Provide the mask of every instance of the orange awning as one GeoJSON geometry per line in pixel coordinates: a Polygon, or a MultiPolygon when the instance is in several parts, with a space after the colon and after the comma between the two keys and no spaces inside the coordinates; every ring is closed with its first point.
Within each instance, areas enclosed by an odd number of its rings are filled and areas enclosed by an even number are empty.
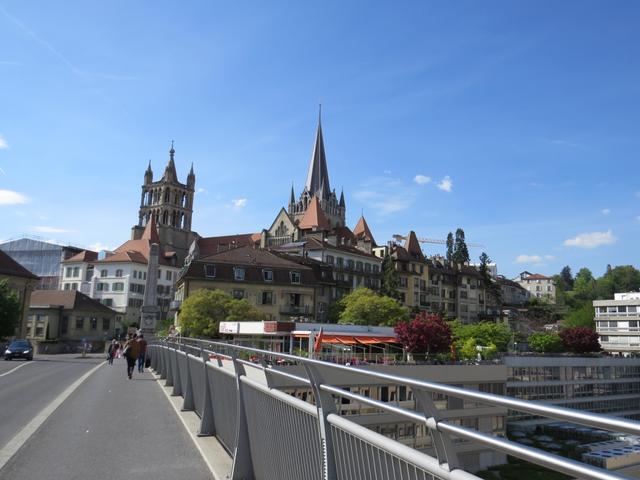
{"type": "MultiPolygon", "coordinates": [[[[379,337],[369,336],[339,335],[335,335],[323,333],[322,343],[333,344],[338,344],[353,345],[360,344],[367,345],[383,343],[397,343],[398,341],[395,337],[389,336],[383,336],[379,337]]],[[[295,333],[293,337],[300,338],[309,338],[309,333],[295,333]]]]}

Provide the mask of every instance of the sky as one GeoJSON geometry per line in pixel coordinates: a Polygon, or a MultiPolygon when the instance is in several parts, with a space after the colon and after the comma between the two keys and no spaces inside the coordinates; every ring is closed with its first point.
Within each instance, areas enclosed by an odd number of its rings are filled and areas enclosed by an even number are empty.
{"type": "MultiPolygon", "coordinates": [[[[202,236],[255,232],[270,226],[280,208],[288,202],[292,181],[297,196],[305,182],[321,102],[323,131],[331,185],[338,193],[344,187],[348,224],[353,228],[363,212],[379,245],[413,229],[422,238],[441,239],[460,226],[466,233],[473,261],[484,251],[498,264],[498,272],[511,278],[524,270],[554,275],[566,264],[575,272],[584,266],[601,276],[607,265],[640,264],[640,28],[640,3],[633,1],[505,1],[291,2],[152,1],[0,1],[0,241],[29,235],[94,249],[117,247],[128,239],[136,221],[144,172],[150,160],[156,179],[163,173],[172,139],[175,143],[177,171],[183,182],[192,163],[197,176],[193,228],[202,236]]],[[[427,255],[445,252],[443,245],[424,243],[427,255]]]]}

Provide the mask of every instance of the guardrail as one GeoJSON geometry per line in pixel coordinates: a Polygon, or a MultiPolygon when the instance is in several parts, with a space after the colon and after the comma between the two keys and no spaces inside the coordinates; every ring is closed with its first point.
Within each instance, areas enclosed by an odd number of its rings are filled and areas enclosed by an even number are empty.
{"type": "Polygon", "coordinates": [[[181,338],[162,341],[149,346],[152,367],[173,391],[184,398],[183,409],[195,411],[201,418],[199,435],[215,435],[233,458],[231,480],[270,479],[309,479],[336,480],[341,479],[403,480],[407,479],[480,480],[460,468],[451,438],[460,438],[581,479],[618,480],[628,477],[442,420],[432,398],[432,392],[610,431],[640,435],[640,422],[538,403],[456,387],[279,353],[218,342],[181,338]],[[435,456],[430,456],[359,425],[339,415],[334,400],[344,398],[391,413],[428,428],[433,440],[435,456]],[[384,380],[390,384],[410,386],[413,391],[418,410],[410,410],[393,403],[383,402],[333,386],[322,377],[326,368],[347,371],[365,385],[368,379],[384,380]],[[272,387],[273,376],[285,377],[311,387],[315,406],[272,387]],[[279,370],[278,364],[283,362],[299,364],[304,367],[306,378],[279,370]],[[256,363],[242,359],[243,355],[251,355],[256,363]]]}

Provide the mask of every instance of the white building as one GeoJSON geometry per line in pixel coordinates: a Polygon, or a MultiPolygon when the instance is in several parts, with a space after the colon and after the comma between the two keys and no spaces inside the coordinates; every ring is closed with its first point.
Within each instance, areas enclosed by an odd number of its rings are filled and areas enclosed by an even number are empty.
{"type": "Polygon", "coordinates": [[[544,275],[525,271],[520,274],[514,281],[520,284],[524,288],[529,291],[531,298],[537,298],[545,300],[551,303],[555,303],[556,299],[556,287],[553,281],[553,278],[544,275]]]}
{"type": "MultiPolygon", "coordinates": [[[[151,220],[147,224],[141,238],[137,240],[129,240],[114,251],[99,255],[95,252],[84,251],[64,261],[60,283],[60,290],[78,290],[92,298],[97,300],[116,311],[116,330],[120,329],[123,321],[129,324],[140,324],[141,313],[148,276],[148,263],[151,243],[160,243],[155,221],[151,220]]],[[[173,287],[181,270],[177,265],[175,252],[166,251],[161,249],[157,279],[158,306],[161,310],[161,318],[166,318],[173,293],[173,287]]]]}
{"type": "Polygon", "coordinates": [[[626,356],[632,353],[640,352],[640,292],[630,292],[626,293],[615,293],[613,300],[594,300],[596,332],[600,335],[600,343],[605,351],[626,356]]]}

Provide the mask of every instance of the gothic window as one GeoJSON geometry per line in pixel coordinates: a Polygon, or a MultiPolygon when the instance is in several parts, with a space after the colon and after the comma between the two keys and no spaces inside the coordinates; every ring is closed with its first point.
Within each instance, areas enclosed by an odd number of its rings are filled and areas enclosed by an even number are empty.
{"type": "Polygon", "coordinates": [[[276,231],[276,236],[282,236],[287,235],[288,232],[283,220],[277,228],[276,231]]]}
{"type": "Polygon", "coordinates": [[[182,196],[180,204],[181,205],[179,206],[186,207],[186,194],[183,193],[182,196]]]}
{"type": "Polygon", "coordinates": [[[170,200],[170,194],[169,190],[166,190],[164,196],[164,200],[165,202],[169,202],[170,200]]]}
{"type": "Polygon", "coordinates": [[[185,216],[183,212],[181,215],[180,213],[180,221],[178,227],[181,228],[185,228],[185,216]]]}
{"type": "Polygon", "coordinates": [[[162,219],[163,217],[162,223],[163,225],[167,225],[168,223],[168,212],[166,211],[164,211],[163,215],[162,219]]]}
{"type": "Polygon", "coordinates": [[[174,191],[174,204],[177,205],[178,205],[178,192],[176,191],[174,191]]]}

